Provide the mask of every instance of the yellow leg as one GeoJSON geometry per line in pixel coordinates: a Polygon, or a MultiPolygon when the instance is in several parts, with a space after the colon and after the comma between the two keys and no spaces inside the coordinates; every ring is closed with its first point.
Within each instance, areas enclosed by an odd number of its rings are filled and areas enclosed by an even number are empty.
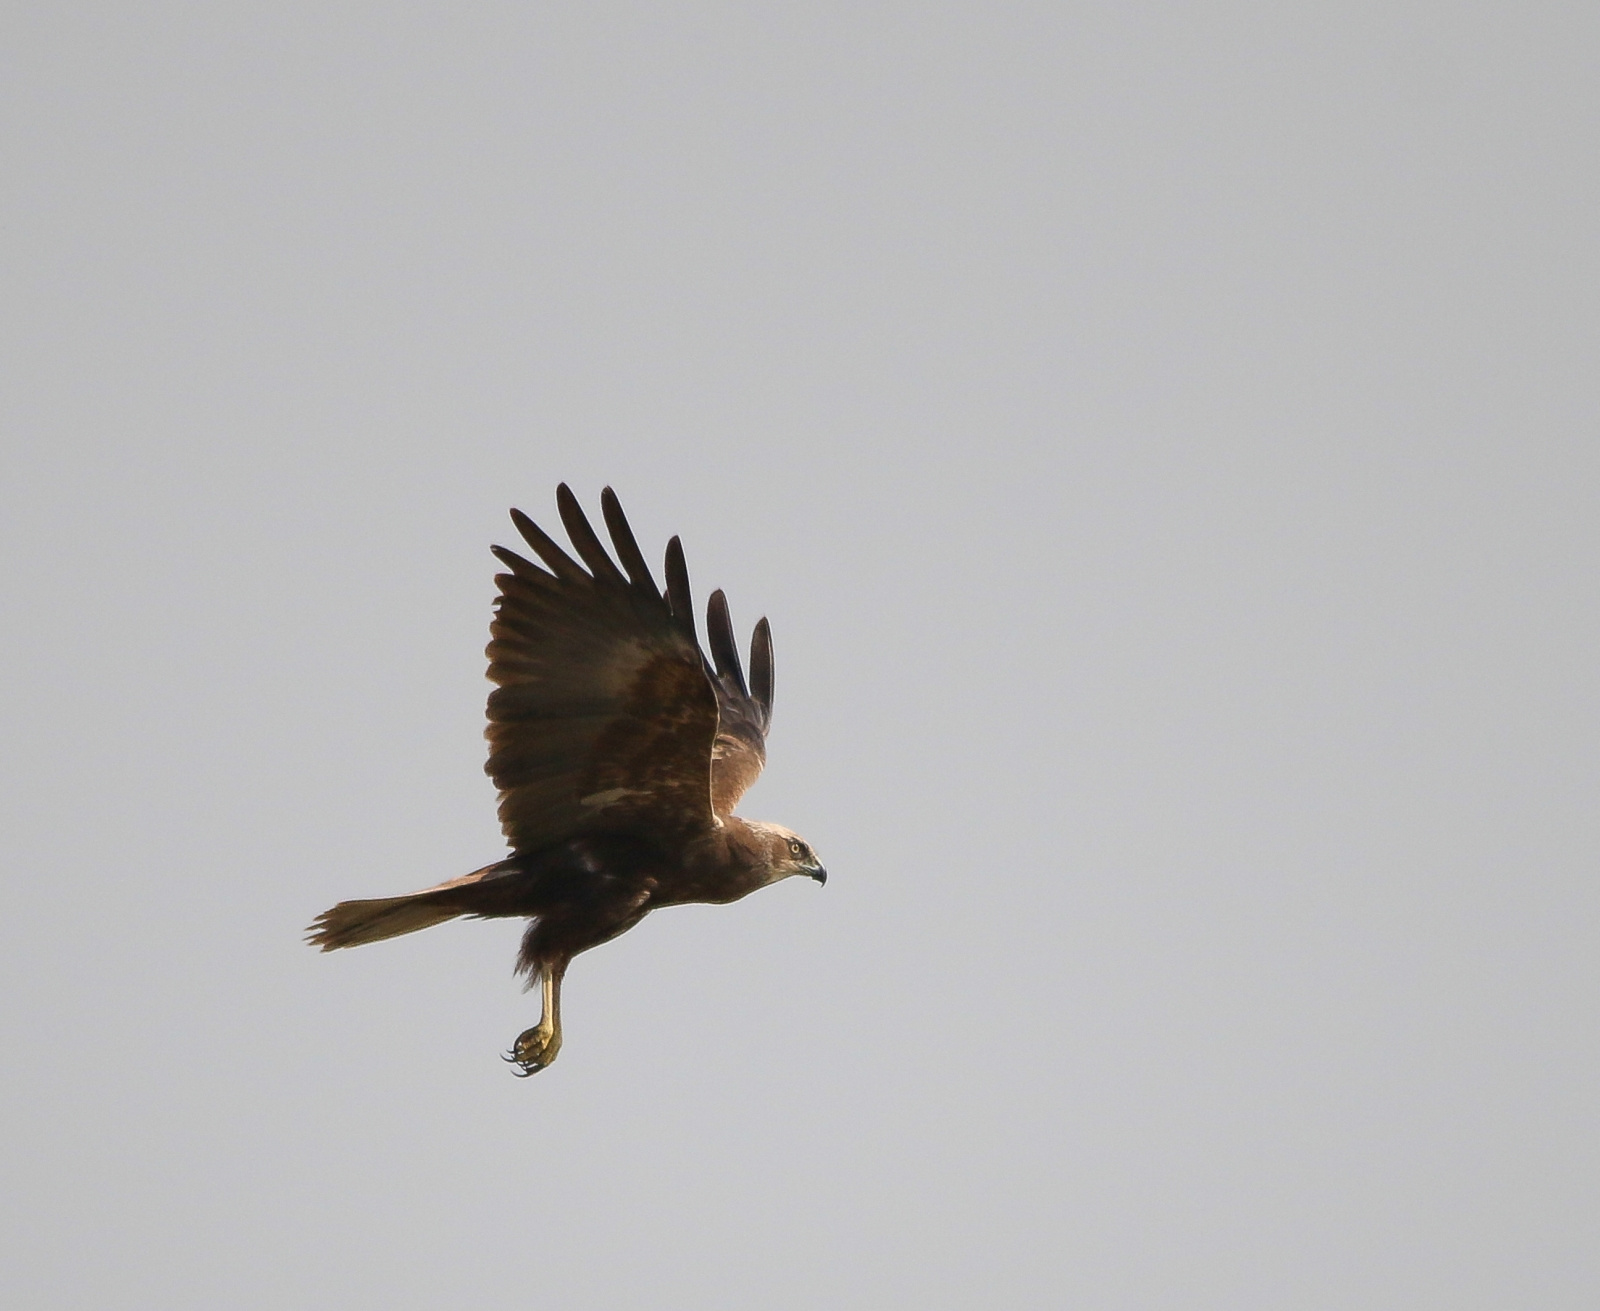
{"type": "Polygon", "coordinates": [[[511,1052],[505,1059],[519,1067],[518,1077],[530,1076],[552,1063],[559,1051],[562,1041],[559,1004],[561,981],[567,965],[565,961],[545,967],[542,976],[542,1014],[538,1025],[523,1032],[516,1041],[511,1052]]]}

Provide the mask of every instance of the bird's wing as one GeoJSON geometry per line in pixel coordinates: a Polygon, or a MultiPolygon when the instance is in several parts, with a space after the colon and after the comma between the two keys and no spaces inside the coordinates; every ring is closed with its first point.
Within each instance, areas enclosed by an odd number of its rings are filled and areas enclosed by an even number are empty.
{"type": "Polygon", "coordinates": [[[708,640],[715,662],[714,680],[719,704],[719,726],[713,750],[711,790],[714,812],[720,817],[731,814],[742,794],[755,782],[765,764],[765,739],[771,723],[773,687],[773,664],[770,628],[765,617],[755,627],[751,645],[751,682],[746,685],[725,596],[720,589],[711,595],[707,615],[708,640]]]}
{"type": "Polygon", "coordinates": [[[526,516],[512,510],[515,525],[546,567],[541,568],[504,548],[492,548],[510,572],[496,576],[500,591],[491,628],[488,677],[498,686],[488,699],[489,773],[501,791],[499,813],[507,840],[516,851],[532,849],[582,832],[643,824],[679,836],[716,825],[712,802],[712,755],[718,738],[719,694],[696,639],[687,574],[680,543],[674,536],[666,552],[667,595],[659,592],[612,490],[602,492],[602,510],[621,568],[612,560],[567,486],[556,493],[560,515],[582,564],[572,559],[526,516]]]}

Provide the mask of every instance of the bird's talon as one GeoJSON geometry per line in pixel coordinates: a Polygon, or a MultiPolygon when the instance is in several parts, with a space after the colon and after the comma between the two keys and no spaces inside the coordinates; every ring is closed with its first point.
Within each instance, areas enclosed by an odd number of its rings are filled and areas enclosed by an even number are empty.
{"type": "Polygon", "coordinates": [[[503,1059],[519,1068],[513,1072],[518,1078],[526,1078],[547,1067],[555,1058],[560,1046],[559,1033],[539,1026],[526,1031],[518,1037],[511,1050],[503,1059]]]}

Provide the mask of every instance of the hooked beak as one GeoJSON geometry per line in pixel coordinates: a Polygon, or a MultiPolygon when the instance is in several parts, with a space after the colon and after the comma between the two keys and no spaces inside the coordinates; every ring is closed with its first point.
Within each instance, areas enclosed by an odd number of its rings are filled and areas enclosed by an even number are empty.
{"type": "Polygon", "coordinates": [[[810,877],[811,877],[821,885],[825,885],[827,880],[827,872],[825,868],[818,866],[812,870],[808,871],[810,877]]]}

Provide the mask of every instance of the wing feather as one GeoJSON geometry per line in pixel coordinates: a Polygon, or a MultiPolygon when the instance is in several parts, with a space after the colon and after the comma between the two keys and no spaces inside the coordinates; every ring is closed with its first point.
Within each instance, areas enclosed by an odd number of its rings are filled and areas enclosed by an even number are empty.
{"type": "Polygon", "coordinates": [[[687,633],[676,606],[689,601],[688,579],[680,545],[667,553],[671,601],[655,588],[614,493],[602,495],[604,515],[626,575],[613,562],[565,485],[557,493],[562,520],[587,570],[522,513],[511,512],[518,530],[550,572],[499,546],[494,553],[511,571],[496,577],[500,589],[487,652],[490,678],[497,686],[488,699],[489,773],[499,787],[501,823],[514,850],[527,850],[583,832],[640,824],[683,834],[717,823],[712,801],[712,759],[719,721],[718,692],[688,621],[687,633]]]}
{"type": "Polygon", "coordinates": [[[752,647],[752,673],[760,673],[758,650],[765,650],[768,699],[765,705],[752,697],[745,682],[725,594],[719,589],[710,596],[707,611],[707,632],[715,663],[714,681],[719,705],[719,727],[713,751],[712,774],[712,802],[718,816],[731,814],[743,793],[755,782],[765,764],[765,738],[770,719],[770,633],[763,619],[757,628],[757,635],[766,634],[764,649],[757,644],[752,647]]]}
{"type": "Polygon", "coordinates": [[[689,641],[697,643],[693,613],[692,599],[686,565],[680,539],[676,535],[669,540],[666,551],[665,568],[667,580],[667,598],[675,624],[689,641]]]}
{"type": "Polygon", "coordinates": [[[519,532],[558,579],[572,586],[583,586],[593,583],[593,578],[588,574],[530,519],[518,509],[513,508],[510,512],[513,521],[519,532]]]}
{"type": "Polygon", "coordinates": [[[603,489],[601,497],[603,515],[619,559],[636,589],[651,596],[658,596],[656,585],[632,531],[624,515],[619,500],[609,486],[603,489]]]}
{"type": "Polygon", "coordinates": [[[707,617],[707,632],[718,677],[731,681],[741,694],[748,694],[725,594],[720,588],[709,597],[707,617]]]}
{"type": "Polygon", "coordinates": [[[557,489],[558,509],[567,532],[582,559],[598,581],[611,586],[624,586],[626,581],[595,533],[576,498],[566,484],[562,482],[557,489]]]}
{"type": "Polygon", "coordinates": [[[762,617],[758,622],[753,633],[751,652],[751,674],[753,698],[759,708],[763,735],[770,730],[774,691],[774,667],[773,650],[770,626],[766,618],[762,617]]]}

